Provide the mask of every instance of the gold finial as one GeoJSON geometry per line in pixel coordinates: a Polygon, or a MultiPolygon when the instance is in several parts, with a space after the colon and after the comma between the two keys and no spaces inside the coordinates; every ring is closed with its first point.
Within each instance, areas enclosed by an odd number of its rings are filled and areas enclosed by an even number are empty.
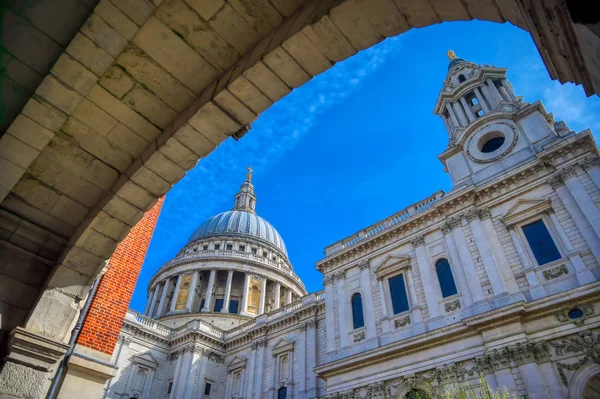
{"type": "Polygon", "coordinates": [[[246,181],[251,182],[251,179],[254,171],[253,170],[251,166],[249,166],[245,169],[247,169],[246,181]]]}
{"type": "Polygon", "coordinates": [[[455,53],[454,50],[449,50],[447,53],[448,58],[451,60],[456,59],[454,58],[458,58],[457,57],[455,53]]]}

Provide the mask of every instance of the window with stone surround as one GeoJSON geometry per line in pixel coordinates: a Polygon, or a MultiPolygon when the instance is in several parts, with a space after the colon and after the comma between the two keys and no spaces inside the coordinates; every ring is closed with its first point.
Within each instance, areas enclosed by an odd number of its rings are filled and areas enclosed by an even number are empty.
{"type": "Polygon", "coordinates": [[[409,306],[405,282],[403,273],[388,279],[388,282],[393,313],[398,314],[409,310],[409,306]]]}
{"type": "Polygon", "coordinates": [[[436,262],[436,271],[440,286],[441,287],[442,295],[445,298],[457,294],[457,289],[455,283],[450,265],[447,259],[443,258],[436,262]]]}
{"type": "Polygon", "coordinates": [[[286,399],[287,397],[287,387],[281,387],[278,391],[277,397],[279,398],[277,399],[286,399]]]}
{"type": "Polygon", "coordinates": [[[355,293],[351,299],[352,312],[353,320],[353,328],[355,329],[362,328],[364,325],[363,306],[362,301],[362,297],[360,293],[355,293]]]}
{"type": "Polygon", "coordinates": [[[531,250],[538,264],[543,265],[551,262],[560,259],[561,255],[544,222],[541,218],[531,223],[521,226],[523,232],[531,250]]]}
{"type": "Polygon", "coordinates": [[[215,312],[221,312],[222,308],[223,308],[224,300],[223,298],[217,298],[216,300],[215,298],[214,311],[215,312]]]}

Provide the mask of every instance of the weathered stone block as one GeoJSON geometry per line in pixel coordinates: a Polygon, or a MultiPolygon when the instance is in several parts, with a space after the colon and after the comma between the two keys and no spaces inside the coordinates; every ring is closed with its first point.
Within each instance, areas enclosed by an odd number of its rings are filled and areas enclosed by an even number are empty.
{"type": "Polygon", "coordinates": [[[274,103],[268,98],[245,77],[241,76],[231,82],[228,88],[230,92],[243,102],[250,109],[257,114],[259,114],[269,108],[274,103]]]}
{"type": "Polygon", "coordinates": [[[80,94],[85,95],[97,81],[97,77],[89,70],[69,55],[64,52],[54,65],[50,72],[59,79],[74,89],[80,94]]]}
{"type": "MultiPolygon", "coordinates": [[[[45,263],[37,257],[7,242],[0,241],[0,275],[6,275],[31,286],[36,287],[40,286],[43,282],[50,268],[50,262],[45,263]]],[[[3,324],[4,327],[4,319],[3,324]]]]}
{"type": "Polygon", "coordinates": [[[104,163],[97,159],[94,159],[88,166],[82,175],[83,178],[93,183],[99,187],[107,190],[118,177],[118,172],[104,163]]]}
{"type": "Polygon", "coordinates": [[[240,124],[230,118],[213,103],[209,102],[202,107],[198,111],[188,122],[193,127],[210,140],[213,144],[218,145],[224,140],[237,131],[241,126],[240,124]]]}
{"type": "Polygon", "coordinates": [[[430,0],[429,2],[438,16],[444,21],[467,20],[471,19],[461,0],[430,0]]]}
{"type": "MultiPolygon", "coordinates": [[[[25,173],[25,169],[20,167],[9,161],[2,158],[0,158],[0,180],[2,186],[8,190],[7,194],[19,180],[24,173],[25,173]]],[[[2,199],[6,196],[4,195],[2,199]]]]}
{"type": "Polygon", "coordinates": [[[147,162],[145,164],[146,167],[155,173],[160,176],[166,181],[173,184],[180,180],[185,174],[185,170],[174,162],[169,159],[159,152],[155,152],[155,153],[151,155],[147,162]]]}
{"type": "Polygon", "coordinates": [[[418,0],[394,0],[395,4],[402,13],[407,19],[407,21],[411,27],[422,27],[441,22],[429,2],[425,2],[418,0]]]}
{"type": "Polygon", "coordinates": [[[51,75],[47,75],[38,88],[36,93],[56,107],[66,113],[71,114],[83,97],[75,91],[63,85],[55,78],[51,75]]]}
{"type": "Polygon", "coordinates": [[[155,17],[151,17],[145,25],[140,30],[132,41],[137,45],[158,63],[190,89],[196,93],[199,93],[219,76],[216,69],[206,61],[163,23],[155,17]]]}
{"type": "Polygon", "coordinates": [[[113,196],[106,204],[103,208],[104,212],[120,220],[126,224],[132,227],[142,218],[144,213],[138,208],[126,201],[117,196],[113,196]]]}
{"type": "Polygon", "coordinates": [[[333,65],[317,48],[302,31],[300,31],[283,43],[282,46],[302,67],[306,71],[311,75],[315,76],[325,71],[333,65]]]}
{"type": "Polygon", "coordinates": [[[338,62],[346,59],[355,54],[357,51],[328,16],[325,16],[310,26],[305,27],[303,31],[306,35],[324,55],[332,61],[338,62]]]}
{"type": "Polygon", "coordinates": [[[214,97],[214,102],[216,103],[229,114],[231,115],[242,125],[251,123],[258,118],[258,115],[253,112],[249,109],[238,99],[234,96],[227,90],[223,90],[214,97]]]}
{"type": "MultiPolygon", "coordinates": [[[[74,233],[74,227],[57,218],[52,216],[48,213],[34,207],[28,204],[15,194],[11,193],[4,200],[2,204],[3,208],[13,213],[20,215],[30,221],[50,231],[63,237],[67,237],[74,233]]],[[[52,258],[54,261],[56,258],[52,258]]]]}
{"type": "Polygon", "coordinates": [[[0,157],[1,157],[10,161],[21,168],[27,169],[35,159],[39,155],[40,151],[22,142],[10,134],[4,134],[0,139],[0,157]]]}
{"type": "Polygon", "coordinates": [[[260,36],[229,4],[225,3],[214,16],[210,19],[209,24],[212,28],[230,44],[241,54],[245,54],[259,40],[260,36]]]}
{"type": "Polygon", "coordinates": [[[235,11],[262,37],[266,37],[277,26],[284,20],[276,9],[266,0],[230,0],[228,2],[235,11]]]}
{"type": "Polygon", "coordinates": [[[70,240],[69,244],[74,245],[87,251],[101,258],[106,259],[110,258],[117,245],[116,241],[104,235],[99,233],[89,227],[83,231],[81,235],[74,240],[70,240]]]}
{"type": "Polygon", "coordinates": [[[210,153],[216,148],[215,144],[214,144],[203,135],[188,124],[185,124],[172,136],[179,141],[188,148],[195,153],[198,157],[202,157],[210,153]]]}
{"type": "Polygon", "coordinates": [[[143,25],[153,13],[155,8],[151,2],[147,0],[121,0],[113,2],[117,7],[139,26],[143,25]]]}
{"type": "Polygon", "coordinates": [[[188,0],[187,2],[203,19],[207,21],[211,19],[218,10],[225,4],[225,0],[188,0]]]}
{"type": "Polygon", "coordinates": [[[89,291],[93,282],[93,277],[81,273],[68,267],[62,266],[56,269],[48,283],[48,286],[54,288],[60,288],[61,291],[70,296],[78,298],[85,298],[89,291]]]}
{"type": "Polygon", "coordinates": [[[99,84],[110,92],[115,96],[120,99],[132,88],[135,82],[133,79],[120,68],[115,65],[107,70],[105,74],[100,78],[99,84]]]}
{"type": "Polygon", "coordinates": [[[177,113],[161,100],[152,93],[137,83],[134,88],[123,98],[123,101],[147,119],[157,126],[163,129],[167,127],[176,117],[177,113]]]}
{"type": "Polygon", "coordinates": [[[117,120],[95,104],[84,97],[73,113],[72,116],[91,127],[100,134],[106,135],[118,124],[117,120]]]}
{"type": "Polygon", "coordinates": [[[151,193],[158,197],[162,196],[169,191],[172,186],[171,184],[149,169],[143,166],[142,166],[132,175],[131,179],[137,184],[151,193]]]}
{"type": "Polygon", "coordinates": [[[112,116],[131,129],[148,141],[153,140],[161,131],[133,110],[113,96],[99,85],[93,87],[88,96],[89,99],[112,116]]]}
{"type": "Polygon", "coordinates": [[[148,143],[148,142],[138,135],[132,130],[120,123],[118,123],[115,127],[107,136],[107,140],[112,144],[118,147],[128,153],[134,158],[138,157],[142,152],[148,143]]]}
{"type": "Polygon", "coordinates": [[[127,16],[123,13],[112,3],[108,0],[101,0],[96,7],[94,11],[97,14],[113,28],[128,40],[131,40],[139,29],[139,27],[127,16]]]}
{"type": "Polygon", "coordinates": [[[283,81],[289,86],[295,88],[299,87],[310,80],[311,76],[307,74],[293,58],[281,47],[278,47],[264,57],[263,62],[283,81]]]}
{"type": "MultiPolygon", "coordinates": [[[[392,0],[357,0],[357,4],[361,11],[368,19],[372,26],[382,35],[388,37],[393,37],[410,29],[407,21],[394,4],[392,0]]],[[[442,0],[445,2],[448,0],[442,0]]]]}
{"type": "Polygon", "coordinates": [[[68,53],[80,62],[98,76],[102,75],[111,64],[113,63],[114,59],[111,55],[83,34],[77,33],[65,51],[68,53]]]}
{"type": "Polygon", "coordinates": [[[148,210],[155,204],[158,199],[158,197],[152,194],[131,181],[128,181],[119,188],[116,193],[119,197],[130,203],[143,210],[148,210]]]}
{"type": "Polygon", "coordinates": [[[184,110],[195,98],[195,94],[154,61],[140,49],[133,45],[129,45],[118,58],[117,63],[124,68],[139,82],[143,84],[174,109],[180,112],[184,110]]]}
{"type": "Polygon", "coordinates": [[[244,72],[244,76],[272,101],[275,102],[291,92],[291,90],[283,81],[261,62],[259,62],[254,65],[244,72]]]}
{"type": "Polygon", "coordinates": [[[303,0],[270,0],[271,4],[283,15],[287,17],[291,16],[304,2],[303,0]]]}
{"type": "Polygon", "coordinates": [[[469,13],[471,17],[476,19],[495,22],[505,22],[498,12],[495,0],[465,0],[466,5],[469,13]]]}
{"type": "Polygon", "coordinates": [[[378,34],[357,5],[355,0],[348,0],[331,10],[329,15],[333,22],[348,39],[355,48],[360,50],[368,48],[381,41],[384,38],[378,34]]]}
{"type": "Polygon", "coordinates": [[[80,309],[83,305],[82,298],[74,298],[59,291],[61,285],[54,289],[48,289],[43,292],[27,322],[25,328],[33,333],[41,335],[47,338],[63,342],[72,329],[80,309]]]}
{"type": "Polygon", "coordinates": [[[118,219],[111,216],[102,211],[100,211],[94,218],[90,224],[89,227],[94,229],[99,232],[119,242],[128,234],[130,227],[118,219]]]}
{"type": "Polygon", "coordinates": [[[105,21],[96,14],[92,13],[80,31],[88,37],[113,57],[117,57],[127,44],[127,39],[114,29],[108,25],[105,21]]]}
{"type": "Polygon", "coordinates": [[[171,138],[158,150],[168,158],[182,167],[185,171],[192,169],[197,163],[200,157],[193,152],[174,138],[171,138]]]}
{"type": "Polygon", "coordinates": [[[58,193],[46,187],[36,180],[26,176],[24,176],[15,186],[13,190],[14,194],[18,196],[31,205],[45,212],[49,212],[58,199],[59,195],[58,193]]]}
{"type": "Polygon", "coordinates": [[[49,213],[53,216],[75,227],[79,225],[86,215],[88,211],[88,208],[77,202],[72,200],[65,196],[61,195],[56,202],[52,208],[49,213]]]}
{"type": "MultiPolygon", "coordinates": [[[[22,113],[50,131],[55,132],[63,125],[67,118],[66,115],[42,99],[32,97],[23,108],[22,113]]],[[[14,136],[17,136],[16,131],[23,129],[19,138],[36,148],[41,150],[45,144],[41,144],[47,139],[49,139],[54,135],[48,132],[36,132],[35,126],[27,123],[27,119],[23,120],[19,115],[12,124],[16,124],[14,136]],[[32,139],[25,139],[25,136],[31,134],[31,130],[38,134],[31,135],[34,137],[46,137],[38,143],[32,139]],[[27,126],[21,126],[22,122],[27,126]]]]}
{"type": "Polygon", "coordinates": [[[30,308],[33,304],[38,293],[37,288],[24,283],[7,275],[3,275],[0,279],[0,301],[5,303],[24,308],[30,308]]]}

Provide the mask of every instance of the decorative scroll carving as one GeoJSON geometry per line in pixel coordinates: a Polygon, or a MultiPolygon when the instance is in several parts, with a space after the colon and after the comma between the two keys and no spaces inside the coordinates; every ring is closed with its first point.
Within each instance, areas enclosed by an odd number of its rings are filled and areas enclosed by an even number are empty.
{"type": "Polygon", "coordinates": [[[365,332],[363,331],[353,335],[353,342],[356,343],[360,342],[364,340],[365,340],[365,332]]]}
{"type": "Polygon", "coordinates": [[[489,208],[481,208],[478,211],[479,217],[481,220],[491,218],[491,213],[489,208]]]}
{"type": "Polygon", "coordinates": [[[574,165],[569,165],[569,166],[562,168],[559,172],[560,175],[563,180],[567,180],[571,178],[573,178],[577,176],[576,166],[574,165]]]}
{"type": "Polygon", "coordinates": [[[461,304],[459,299],[455,299],[455,300],[447,302],[444,305],[445,310],[447,313],[450,312],[454,311],[461,308],[461,304]]]}
{"type": "Polygon", "coordinates": [[[442,224],[441,229],[443,234],[446,235],[450,234],[453,229],[452,228],[452,224],[449,222],[445,222],[447,223],[442,224]]]}
{"type": "Polygon", "coordinates": [[[332,284],[334,280],[334,276],[331,274],[324,276],[323,283],[325,286],[329,284],[332,284]]]}
{"type": "Polygon", "coordinates": [[[593,315],[595,312],[592,304],[581,304],[568,309],[564,309],[561,311],[556,313],[555,316],[559,322],[564,323],[571,322],[578,326],[583,325],[587,317],[593,315]],[[572,319],[569,316],[569,312],[574,309],[579,309],[583,312],[583,316],[578,318],[572,319]]]}
{"type": "Polygon", "coordinates": [[[567,267],[563,264],[543,271],[543,274],[546,280],[549,280],[557,278],[561,276],[562,275],[566,275],[569,273],[567,267]]]}
{"type": "Polygon", "coordinates": [[[578,335],[558,342],[553,342],[549,343],[555,348],[555,351],[558,356],[562,356],[566,354],[577,353],[583,354],[583,358],[573,364],[561,363],[557,363],[557,368],[562,381],[564,385],[568,385],[568,379],[565,371],[575,371],[590,361],[600,365],[600,335],[594,335],[590,330],[578,331],[578,335]]]}
{"type": "Polygon", "coordinates": [[[365,259],[363,259],[358,262],[358,266],[360,269],[361,270],[367,269],[370,267],[370,263],[369,260],[365,259]]]}
{"type": "Polygon", "coordinates": [[[596,167],[600,166],[600,159],[599,157],[595,155],[591,155],[583,160],[580,165],[587,171],[596,167]]]}
{"type": "Polygon", "coordinates": [[[554,190],[555,188],[555,190],[563,186],[564,186],[564,182],[560,175],[557,174],[548,179],[547,183],[551,185],[554,190]]]}
{"type": "Polygon", "coordinates": [[[468,222],[470,223],[474,221],[479,220],[479,214],[477,209],[472,209],[468,211],[464,214],[464,215],[468,222]]]}
{"type": "Polygon", "coordinates": [[[415,237],[410,241],[414,248],[424,245],[425,241],[424,240],[424,236],[420,235],[415,237]]]}
{"type": "Polygon", "coordinates": [[[411,320],[409,315],[402,317],[395,320],[394,321],[394,327],[397,329],[405,327],[411,324],[411,320]]]}
{"type": "Polygon", "coordinates": [[[345,270],[341,270],[335,274],[335,279],[338,280],[345,280],[346,276],[346,274],[345,270]]]}

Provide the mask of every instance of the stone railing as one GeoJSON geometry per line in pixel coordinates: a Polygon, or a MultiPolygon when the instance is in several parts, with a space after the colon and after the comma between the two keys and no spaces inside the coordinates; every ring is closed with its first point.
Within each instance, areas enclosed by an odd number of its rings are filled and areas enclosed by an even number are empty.
{"type": "Polygon", "coordinates": [[[129,309],[126,315],[125,320],[131,321],[144,327],[160,334],[164,336],[169,336],[173,333],[173,329],[149,317],[143,315],[133,310],[129,309]]]}
{"type": "Polygon", "coordinates": [[[408,219],[417,214],[425,211],[429,209],[438,201],[444,197],[445,191],[440,191],[422,201],[411,205],[389,217],[366,228],[325,248],[325,256],[327,257],[336,253],[344,249],[352,246],[366,239],[379,234],[385,231],[391,227],[403,222],[408,219]]]}

